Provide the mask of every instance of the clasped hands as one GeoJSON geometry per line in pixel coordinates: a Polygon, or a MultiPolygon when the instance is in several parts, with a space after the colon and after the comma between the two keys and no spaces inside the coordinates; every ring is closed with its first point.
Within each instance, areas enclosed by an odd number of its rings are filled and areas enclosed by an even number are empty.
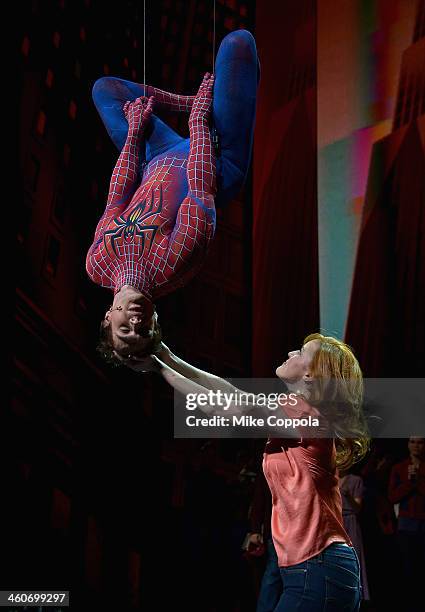
{"type": "MultiPolygon", "coordinates": [[[[140,136],[149,122],[152,114],[155,102],[154,96],[147,97],[141,96],[131,101],[126,101],[123,107],[123,111],[129,126],[129,132],[136,136],[140,136]]],[[[190,114],[189,121],[189,125],[203,120],[207,120],[211,111],[214,80],[214,75],[207,73],[204,76],[193,103],[190,114]]]]}

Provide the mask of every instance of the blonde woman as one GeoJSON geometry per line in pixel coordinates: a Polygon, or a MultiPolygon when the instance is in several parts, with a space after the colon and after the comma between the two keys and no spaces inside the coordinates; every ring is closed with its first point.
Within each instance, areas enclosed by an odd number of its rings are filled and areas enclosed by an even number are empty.
{"type": "MultiPolygon", "coordinates": [[[[264,453],[263,468],[272,496],[271,530],[283,584],[283,592],[274,612],[355,611],[359,609],[361,597],[360,569],[357,555],[343,525],[341,496],[338,485],[337,468],[346,469],[363,457],[368,448],[369,441],[362,409],[363,381],[361,370],[352,350],[340,340],[316,333],[307,337],[300,350],[290,351],[287,360],[277,367],[276,374],[296,397],[297,401],[282,407],[284,414],[291,418],[310,417],[318,419],[327,437],[321,437],[308,428],[297,429],[300,437],[269,439],[264,453]]],[[[196,368],[177,357],[163,344],[159,353],[139,365],[139,369],[158,369],[170,385],[184,393],[202,392],[206,390],[235,392],[235,387],[225,380],[196,368]]],[[[217,407],[199,407],[209,414],[217,414],[217,407]]],[[[244,410],[239,406],[234,406],[233,413],[244,410]]]]}

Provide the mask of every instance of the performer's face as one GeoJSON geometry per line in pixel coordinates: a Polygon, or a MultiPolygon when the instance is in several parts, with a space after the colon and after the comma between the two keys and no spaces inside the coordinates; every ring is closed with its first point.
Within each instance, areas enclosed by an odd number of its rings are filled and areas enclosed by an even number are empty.
{"type": "Polygon", "coordinates": [[[310,366],[316,352],[320,346],[320,342],[317,340],[312,340],[308,342],[299,350],[292,351],[288,353],[288,359],[281,364],[276,370],[276,375],[281,379],[289,383],[295,383],[302,380],[305,375],[309,374],[310,366]]]}
{"type": "Polygon", "coordinates": [[[107,312],[105,316],[105,324],[110,327],[113,346],[120,357],[126,358],[130,355],[136,355],[142,353],[150,343],[154,332],[157,319],[157,315],[154,309],[154,305],[148,299],[131,287],[126,286],[116,295],[112,307],[107,312]]]}
{"type": "Polygon", "coordinates": [[[425,439],[417,437],[410,437],[408,444],[409,451],[411,456],[419,459],[423,459],[425,455],[425,439]]]}

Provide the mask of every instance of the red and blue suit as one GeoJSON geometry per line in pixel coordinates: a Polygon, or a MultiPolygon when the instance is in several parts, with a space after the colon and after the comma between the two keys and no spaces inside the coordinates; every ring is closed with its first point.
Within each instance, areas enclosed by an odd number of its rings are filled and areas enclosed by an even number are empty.
{"type": "Polygon", "coordinates": [[[196,96],[183,96],[112,77],[104,77],[96,82],[93,91],[95,104],[112,139],[120,152],[111,180],[106,208],[97,226],[93,243],[87,254],[86,269],[92,281],[117,293],[123,285],[131,285],[152,301],[186,284],[201,269],[216,227],[215,204],[224,205],[240,190],[247,172],[251,154],[258,74],[258,63],[254,39],[249,32],[241,30],[228,35],[222,42],[217,57],[213,92],[205,78],[196,96]],[[182,138],[156,115],[163,109],[189,113],[189,138],[182,138]],[[218,156],[212,143],[209,125],[210,114],[219,139],[220,147],[218,156]],[[143,104],[136,103],[145,96],[143,104]]]}

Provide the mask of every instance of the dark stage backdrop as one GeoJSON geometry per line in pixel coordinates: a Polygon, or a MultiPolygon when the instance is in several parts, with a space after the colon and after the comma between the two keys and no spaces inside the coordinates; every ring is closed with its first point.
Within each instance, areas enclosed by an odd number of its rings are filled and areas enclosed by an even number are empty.
{"type": "Polygon", "coordinates": [[[347,341],[355,347],[365,373],[374,377],[423,377],[425,373],[425,115],[425,1],[419,0],[416,7],[416,15],[410,44],[405,50],[402,57],[396,105],[391,133],[374,144],[369,169],[367,189],[362,218],[357,256],[346,334],[347,341]]]}
{"type": "MultiPolygon", "coordinates": [[[[91,103],[91,87],[98,76],[114,75],[133,80],[143,80],[143,2],[105,2],[98,0],[32,0],[22,4],[19,22],[21,71],[19,207],[12,226],[16,233],[14,272],[17,287],[12,404],[5,412],[6,455],[4,483],[8,516],[4,524],[12,545],[6,552],[8,571],[1,577],[6,589],[70,588],[75,609],[143,610],[180,608],[205,612],[247,612],[255,609],[256,576],[241,562],[240,545],[246,532],[252,485],[249,474],[258,471],[263,442],[175,441],[172,432],[172,396],[168,387],[152,375],[138,376],[127,370],[110,370],[98,359],[95,349],[99,322],[112,296],[88,281],[83,263],[106,198],[109,180],[117,155],[91,103]]],[[[241,194],[218,217],[218,231],[204,271],[189,286],[157,303],[166,340],[173,350],[199,366],[225,376],[272,376],[288,350],[299,347],[305,335],[320,326],[318,275],[316,63],[316,3],[312,0],[287,1],[216,0],[217,45],[226,33],[243,26],[255,33],[262,69],[252,176],[241,194]]],[[[420,0],[414,36],[404,58],[393,134],[374,146],[346,337],[356,350],[367,374],[423,371],[424,253],[424,0],[420,0]]],[[[147,81],[165,89],[192,94],[212,60],[212,3],[208,0],[147,0],[147,81]]],[[[186,120],[169,118],[175,128],[186,134],[186,120]]]]}
{"type": "Polygon", "coordinates": [[[256,35],[262,69],[255,139],[254,166],[253,240],[252,365],[254,376],[273,376],[276,368],[286,357],[288,350],[299,349],[305,336],[319,329],[318,259],[317,192],[316,77],[316,2],[286,3],[258,2],[256,35]]]}

